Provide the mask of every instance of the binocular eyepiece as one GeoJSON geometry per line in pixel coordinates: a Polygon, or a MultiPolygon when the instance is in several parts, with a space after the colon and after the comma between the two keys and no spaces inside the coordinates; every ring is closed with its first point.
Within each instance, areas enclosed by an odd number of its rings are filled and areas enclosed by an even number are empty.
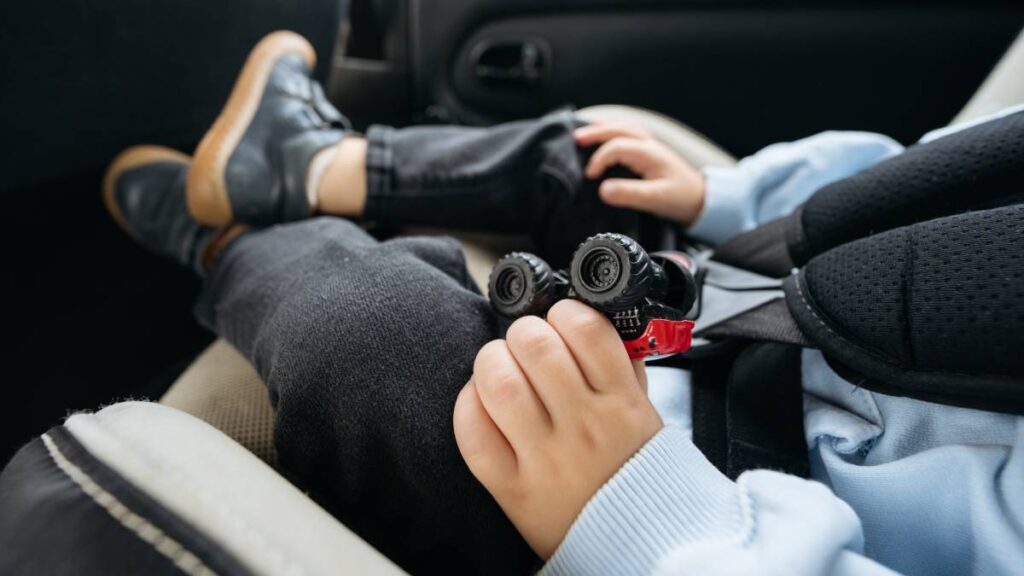
{"type": "MultiPolygon", "coordinates": [[[[605,314],[612,322],[633,357],[672,353],[682,351],[659,346],[655,335],[643,342],[642,350],[632,350],[629,345],[652,329],[672,332],[668,337],[678,342],[669,348],[678,348],[682,321],[692,330],[692,322],[685,319],[697,296],[697,285],[694,279],[693,263],[688,255],[678,252],[658,252],[650,255],[633,239],[620,234],[605,233],[593,236],[580,244],[573,257],[569,270],[554,271],[544,260],[530,253],[514,252],[503,257],[494,268],[489,279],[489,296],[492,305],[499,314],[512,319],[528,315],[544,315],[555,302],[564,298],[574,298],[591,306],[605,314]]],[[[685,347],[689,347],[689,330],[687,330],[685,347]]]]}

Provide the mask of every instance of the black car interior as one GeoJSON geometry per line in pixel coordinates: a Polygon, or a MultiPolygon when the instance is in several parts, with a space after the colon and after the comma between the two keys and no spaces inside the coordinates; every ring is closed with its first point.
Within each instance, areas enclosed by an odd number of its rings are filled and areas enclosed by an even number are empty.
{"type": "Polygon", "coordinates": [[[371,124],[448,123],[482,125],[537,115],[559,107],[612,103],[639,106],[670,116],[709,136],[737,158],[771,143],[795,139],[828,129],[876,130],[909,144],[930,128],[946,125],[970,97],[1024,25],[1024,4],[1000,0],[891,1],[801,0],[339,0],[109,1],[98,2],[6,3],[0,27],[0,51],[5,89],[0,91],[0,127],[6,138],[2,197],[5,203],[6,295],[5,382],[18,416],[0,419],[0,463],[71,409],[92,408],[122,398],[157,398],[213,337],[196,323],[189,310],[199,284],[188,272],[153,257],[124,237],[102,209],[99,191],[103,168],[122,147],[141,142],[161,143],[190,152],[217,112],[251,46],[269,30],[293,29],[311,40],[321,58],[317,72],[332,99],[360,130],[371,124]]]}

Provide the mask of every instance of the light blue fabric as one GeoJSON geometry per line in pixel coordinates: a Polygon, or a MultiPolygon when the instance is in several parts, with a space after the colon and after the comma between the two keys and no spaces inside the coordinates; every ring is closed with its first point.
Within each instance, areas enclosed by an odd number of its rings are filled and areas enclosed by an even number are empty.
{"type": "MultiPolygon", "coordinates": [[[[884,574],[894,570],[910,574],[1024,574],[1024,418],[941,405],[869,392],[840,379],[816,350],[803,352],[804,417],[814,482],[768,471],[746,472],[734,484],[714,469],[692,444],[690,433],[690,393],[688,372],[663,368],[648,369],[650,396],[668,426],[637,453],[588,503],[543,572],[547,574],[884,574]]],[[[828,132],[793,143],[771,146],[731,168],[707,169],[707,198],[704,212],[690,232],[714,244],[790,211],[824,184],[855,173],[902,150],[887,137],[863,133],[828,132]]]]}
{"type": "Polygon", "coordinates": [[[786,214],[825,185],[852,175],[880,161],[902,152],[903,148],[899,143],[885,136],[862,132],[826,132],[797,141],[770,145],[752,156],[742,159],[733,167],[709,167],[704,170],[707,191],[703,211],[689,229],[689,235],[713,245],[770,220],[786,214]]]}

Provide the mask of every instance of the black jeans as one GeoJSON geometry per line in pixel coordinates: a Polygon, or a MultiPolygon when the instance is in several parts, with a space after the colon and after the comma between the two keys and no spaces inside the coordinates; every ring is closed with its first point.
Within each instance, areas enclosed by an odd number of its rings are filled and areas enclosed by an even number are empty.
{"type": "MultiPolygon", "coordinates": [[[[653,221],[632,211],[611,208],[597,200],[597,182],[585,179],[581,170],[592,151],[576,148],[571,132],[582,124],[568,110],[553,113],[537,120],[517,121],[489,128],[443,127],[428,126],[397,129],[375,125],[368,130],[367,183],[369,196],[364,218],[390,225],[424,225],[491,232],[528,233],[534,241],[533,249],[555,266],[565,266],[579,243],[597,232],[617,231],[637,236],[642,226],[653,229],[653,221]]],[[[608,177],[631,176],[627,171],[613,168],[608,177]]]]}
{"type": "MultiPolygon", "coordinates": [[[[475,354],[485,342],[501,336],[504,327],[468,276],[459,244],[449,239],[403,238],[379,242],[352,222],[325,217],[244,234],[227,248],[209,276],[197,310],[201,321],[236,347],[251,361],[266,383],[277,414],[275,440],[281,465],[341,520],[410,572],[527,573],[538,561],[482,486],[472,477],[457,451],[452,428],[452,411],[457,394],[470,377],[475,354]]],[[[548,253],[617,222],[635,222],[636,215],[604,208],[595,199],[595,186],[585,184],[580,171],[583,157],[572,142],[573,117],[562,112],[536,121],[514,123],[490,129],[443,128],[373,129],[369,132],[367,217],[386,224],[418,224],[530,233],[548,253]]]]}

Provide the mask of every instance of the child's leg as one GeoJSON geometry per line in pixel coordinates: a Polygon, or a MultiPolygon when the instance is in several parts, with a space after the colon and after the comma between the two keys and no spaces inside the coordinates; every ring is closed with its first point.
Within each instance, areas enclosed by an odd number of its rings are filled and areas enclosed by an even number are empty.
{"type": "Polygon", "coordinates": [[[472,477],[456,450],[451,419],[456,397],[470,376],[476,351],[501,331],[496,316],[468,279],[458,244],[446,239],[402,239],[379,243],[350,222],[332,218],[318,218],[244,234],[226,247],[211,270],[197,310],[201,320],[247,356],[268,385],[277,413],[275,440],[282,465],[348,525],[413,572],[441,568],[447,571],[487,573],[528,571],[535,559],[489,495],[472,477]]]}
{"type": "Polygon", "coordinates": [[[598,231],[636,232],[637,216],[634,212],[608,207],[597,198],[597,182],[585,179],[582,169],[590,151],[578,149],[572,131],[581,124],[570,111],[561,111],[533,120],[518,121],[487,128],[448,126],[427,126],[398,129],[382,126],[371,126],[365,139],[352,137],[321,153],[327,164],[317,169],[318,211],[396,226],[420,225],[485,231],[531,234],[540,252],[557,263],[568,257],[579,242],[598,231]]]}
{"type": "MultiPolygon", "coordinates": [[[[571,194],[582,186],[583,181],[579,157],[572,134],[576,122],[571,113],[566,111],[531,120],[513,122],[487,128],[448,126],[427,126],[398,129],[375,125],[367,132],[365,161],[366,183],[364,212],[357,215],[370,220],[398,224],[442,226],[452,228],[486,228],[490,231],[528,232],[546,200],[571,194]]],[[[340,196],[347,193],[347,179],[327,177],[320,184],[326,200],[333,194],[340,196]]]]}
{"type": "Polygon", "coordinates": [[[569,111],[488,128],[427,126],[399,129],[372,126],[365,140],[353,133],[342,115],[330,104],[311,75],[315,58],[312,47],[302,38],[284,31],[268,35],[253,49],[221,113],[199,144],[188,176],[187,191],[190,211],[199,222],[218,227],[236,222],[259,226],[304,219],[316,212],[366,219],[389,225],[425,225],[486,231],[531,233],[541,254],[557,265],[563,263],[579,242],[595,232],[608,231],[635,233],[637,213],[609,207],[598,199],[596,182],[583,178],[582,168],[588,152],[577,148],[572,130],[580,124],[569,111]]]}

